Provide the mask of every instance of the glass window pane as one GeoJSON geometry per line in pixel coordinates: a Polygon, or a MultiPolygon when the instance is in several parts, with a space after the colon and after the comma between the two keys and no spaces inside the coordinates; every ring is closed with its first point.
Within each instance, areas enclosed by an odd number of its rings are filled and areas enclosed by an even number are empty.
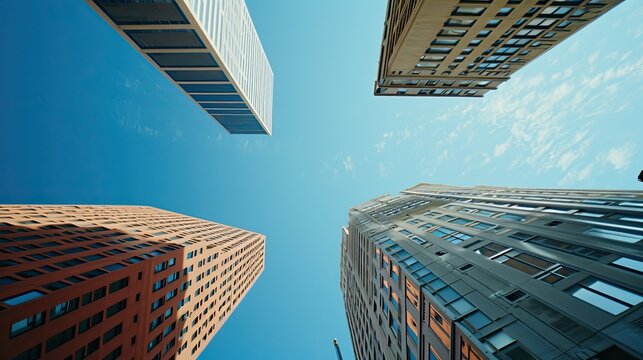
{"type": "Polygon", "coordinates": [[[643,262],[634,259],[623,257],[612,262],[612,264],[629,269],[635,271],[639,272],[643,272],[643,262]]]}
{"type": "Polygon", "coordinates": [[[588,286],[590,288],[612,297],[620,300],[634,306],[638,304],[643,301],[643,297],[637,294],[624,289],[602,281],[596,280],[595,282],[588,286]]]}
{"type": "Polygon", "coordinates": [[[580,288],[572,292],[572,295],[577,298],[597,307],[610,313],[614,315],[617,315],[624,311],[625,311],[629,308],[624,305],[602,296],[598,294],[583,288],[580,288]]]}
{"type": "Polygon", "coordinates": [[[175,2],[171,0],[143,1],[122,1],[100,0],[93,0],[110,19],[115,23],[119,25],[163,24],[188,24],[188,22],[175,2]]]}
{"type": "Polygon", "coordinates": [[[461,315],[470,311],[474,309],[474,307],[470,302],[463,298],[457,300],[450,304],[450,305],[453,309],[454,310],[461,315]]]}
{"type": "Polygon", "coordinates": [[[167,49],[176,48],[180,49],[193,48],[206,48],[198,36],[193,30],[126,30],[125,33],[142,49],[167,49]]]}
{"type": "Polygon", "coordinates": [[[33,290],[28,292],[18,295],[14,297],[2,300],[5,303],[13,306],[21,304],[35,299],[41,297],[45,295],[46,294],[42,292],[37,290],[33,290]]]}
{"type": "Polygon", "coordinates": [[[163,67],[217,67],[218,65],[210,53],[148,53],[148,56],[160,66],[163,67]]]}
{"type": "Polygon", "coordinates": [[[236,93],[234,86],[230,84],[182,84],[180,85],[186,92],[199,93],[236,93]]]}
{"type": "Polygon", "coordinates": [[[170,70],[165,72],[174,80],[177,81],[228,81],[228,79],[222,70],[202,70],[198,71],[194,70],[170,70]]]}
{"type": "Polygon", "coordinates": [[[509,345],[515,341],[513,338],[504,332],[500,331],[490,336],[487,340],[490,344],[494,346],[497,350],[499,350],[509,345]]]}
{"type": "Polygon", "coordinates": [[[612,240],[620,241],[630,243],[635,243],[641,240],[643,236],[635,234],[618,231],[605,229],[601,228],[592,228],[584,232],[586,234],[604,238],[612,240]]]}

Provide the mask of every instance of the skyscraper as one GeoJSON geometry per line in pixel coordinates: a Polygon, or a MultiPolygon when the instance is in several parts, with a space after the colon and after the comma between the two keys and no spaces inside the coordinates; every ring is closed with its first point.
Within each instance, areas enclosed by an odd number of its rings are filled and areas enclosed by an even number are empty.
{"type": "Polygon", "coordinates": [[[148,0],[144,1],[112,0],[86,0],[114,29],[172,82],[229,132],[233,134],[272,134],[273,73],[253,24],[244,0],[148,0]]]}
{"type": "Polygon", "coordinates": [[[374,91],[375,95],[432,96],[459,96],[480,97],[497,87],[523,66],[553,47],[621,2],[621,0],[389,0],[387,10],[377,79],[374,91]]]}
{"type": "Polygon", "coordinates": [[[198,356],[234,310],[263,271],[265,237],[259,234],[150,207],[0,205],[0,341],[1,357],[8,359],[85,359],[191,359],[198,356]]]}
{"type": "Polygon", "coordinates": [[[642,191],[562,190],[486,187],[460,187],[420,184],[395,196],[383,196],[350,209],[348,227],[342,230],[341,282],[349,326],[357,359],[638,359],[643,358],[643,197],[642,191]]]}

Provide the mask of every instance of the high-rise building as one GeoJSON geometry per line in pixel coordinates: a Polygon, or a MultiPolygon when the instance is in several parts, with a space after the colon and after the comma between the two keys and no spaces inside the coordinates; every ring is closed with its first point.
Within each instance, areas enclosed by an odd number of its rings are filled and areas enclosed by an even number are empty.
{"type": "Polygon", "coordinates": [[[265,237],[259,234],[150,207],[2,205],[0,212],[0,358],[16,360],[37,359],[192,359],[198,356],[225,322],[263,271],[265,237]]]}
{"type": "Polygon", "coordinates": [[[231,134],[272,134],[273,74],[246,6],[244,0],[86,0],[90,6],[151,63],[211,117],[218,121],[231,134]]]}
{"type": "Polygon", "coordinates": [[[387,10],[377,79],[374,91],[375,95],[432,96],[450,96],[481,97],[487,92],[495,89],[520,68],[614,7],[624,0],[389,0],[387,10]]]}
{"type": "Polygon", "coordinates": [[[352,208],[349,213],[349,226],[342,231],[341,282],[349,326],[357,359],[445,360],[518,359],[642,359],[643,353],[643,191],[562,190],[485,187],[460,187],[420,184],[395,196],[383,196],[352,208]]]}

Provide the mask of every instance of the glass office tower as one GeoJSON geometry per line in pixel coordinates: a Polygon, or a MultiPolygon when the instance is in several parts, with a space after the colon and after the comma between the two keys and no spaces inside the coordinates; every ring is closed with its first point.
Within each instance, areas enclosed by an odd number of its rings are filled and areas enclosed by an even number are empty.
{"type": "Polygon", "coordinates": [[[350,330],[357,359],[476,359],[643,359],[643,191],[560,190],[487,187],[460,187],[420,184],[394,196],[383,196],[350,209],[348,226],[342,230],[341,261],[341,283],[350,330]]]}
{"type": "Polygon", "coordinates": [[[0,211],[0,358],[18,360],[47,358],[54,359],[192,359],[198,356],[228,318],[264,269],[264,235],[149,207],[128,206],[68,206],[2,205],[0,211]]]}

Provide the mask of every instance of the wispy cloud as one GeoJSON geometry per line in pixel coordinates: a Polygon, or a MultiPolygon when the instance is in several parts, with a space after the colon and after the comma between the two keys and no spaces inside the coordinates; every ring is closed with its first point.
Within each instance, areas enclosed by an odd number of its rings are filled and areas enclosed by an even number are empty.
{"type": "Polygon", "coordinates": [[[349,156],[347,156],[342,162],[346,171],[347,172],[352,173],[354,169],[353,166],[353,162],[351,157],[349,156]]]}
{"type": "Polygon", "coordinates": [[[636,147],[631,143],[627,143],[622,145],[611,148],[604,156],[605,160],[616,170],[624,170],[628,168],[630,164],[631,160],[634,155],[636,147]]]}
{"type": "Polygon", "coordinates": [[[380,178],[381,177],[387,177],[389,173],[388,168],[384,163],[380,162],[378,165],[378,170],[380,178]]]}
{"type": "Polygon", "coordinates": [[[381,140],[375,145],[375,147],[378,153],[381,153],[384,149],[386,146],[389,139],[392,138],[393,134],[393,132],[385,132],[382,136],[381,140]]]}
{"type": "MultiPolygon", "coordinates": [[[[521,160],[512,164],[528,166],[539,172],[558,169],[567,181],[581,181],[588,178],[592,171],[592,165],[579,165],[586,157],[593,142],[593,136],[588,129],[592,127],[592,121],[596,117],[625,109],[637,96],[623,96],[619,91],[621,82],[643,77],[643,57],[634,60],[630,51],[621,53],[614,52],[603,54],[596,52],[587,59],[589,63],[597,65],[594,72],[577,71],[578,63],[569,66],[549,78],[541,74],[515,78],[502,85],[498,91],[491,93],[474,109],[463,112],[462,107],[449,109],[449,113],[459,113],[461,125],[455,127],[443,143],[463,143],[462,133],[468,126],[478,130],[482,124],[490,133],[494,133],[501,139],[504,132],[508,135],[502,143],[491,144],[492,148],[484,148],[478,152],[481,164],[487,165],[500,156],[520,156],[521,160]]],[[[616,169],[623,169],[628,165],[634,150],[631,145],[612,149],[605,155],[605,159],[616,169]]]]}
{"type": "Polygon", "coordinates": [[[159,136],[160,132],[145,122],[140,109],[137,106],[133,111],[127,100],[123,100],[115,109],[116,115],[118,119],[118,124],[122,127],[129,130],[143,135],[155,137],[159,136]]]}

